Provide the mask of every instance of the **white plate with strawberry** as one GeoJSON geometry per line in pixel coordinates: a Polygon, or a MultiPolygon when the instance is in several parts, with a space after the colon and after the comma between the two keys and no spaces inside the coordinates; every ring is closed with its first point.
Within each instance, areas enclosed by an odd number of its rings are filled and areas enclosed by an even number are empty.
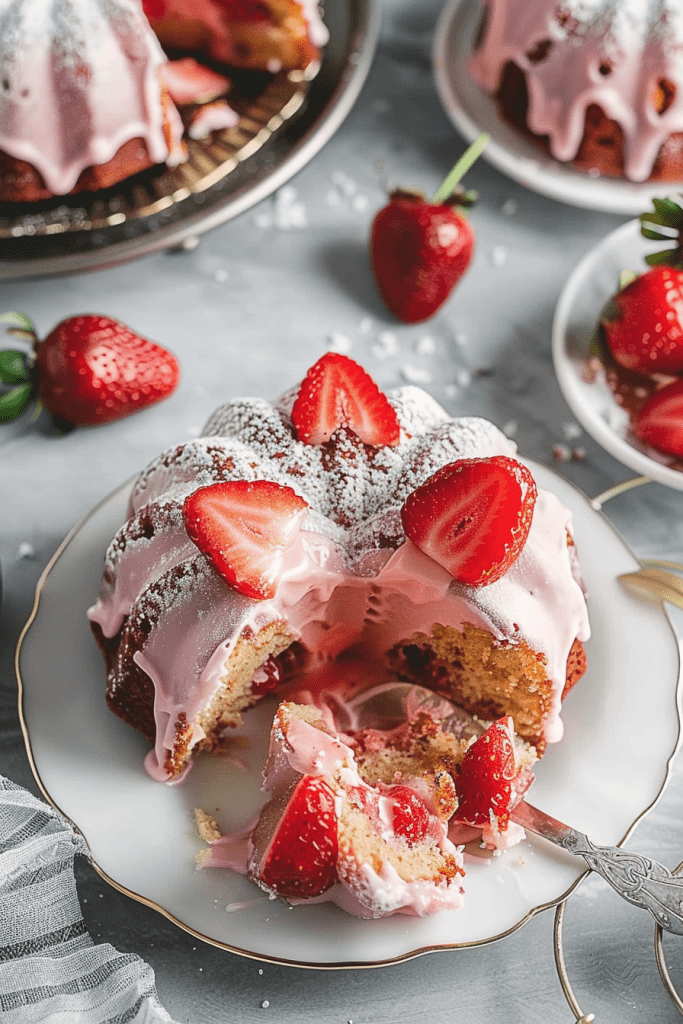
{"type": "Polygon", "coordinates": [[[636,214],[646,207],[649,200],[661,192],[661,183],[633,183],[628,180],[589,176],[559,162],[501,118],[495,100],[483,92],[469,77],[467,67],[480,27],[484,9],[483,0],[447,0],[437,24],[433,44],[433,63],[435,84],[446,115],[466,141],[472,142],[483,132],[488,132],[492,138],[484,153],[484,158],[499,170],[523,186],[551,198],[574,206],[614,213],[636,214]]]}
{"type": "MultiPolygon", "coordinates": [[[[195,856],[204,847],[194,825],[194,808],[201,807],[211,814],[219,807],[226,831],[244,826],[265,799],[259,788],[273,706],[267,699],[248,714],[239,762],[232,755],[199,758],[183,784],[168,786],[153,781],[142,767],[147,742],[107,710],[102,661],[85,615],[98,590],[104,551],[125,515],[130,484],[125,486],[99,504],[64,542],[39,582],[36,606],[20,642],[17,658],[22,726],[35,775],[46,797],[73,821],[86,838],[95,868],[118,889],[154,908],[196,936],[233,952],[272,961],[312,967],[369,966],[395,962],[426,952],[486,942],[505,936],[540,910],[556,904],[574,889],[586,872],[583,861],[532,837],[497,858],[467,858],[464,908],[424,918],[399,916],[370,921],[352,918],[330,904],[291,907],[267,897],[244,878],[227,870],[196,871],[195,856]]],[[[564,741],[551,746],[537,769],[532,801],[538,806],[590,835],[596,843],[619,844],[662,794],[679,737],[677,699],[679,652],[674,632],[660,607],[642,603],[623,589],[617,576],[637,569],[639,564],[610,524],[579,491],[544,465],[530,465],[539,486],[553,490],[572,512],[590,603],[593,635],[587,646],[588,672],[564,702],[564,741]],[[648,678],[648,726],[658,743],[642,743],[642,683],[648,678]]]]}
{"type": "MultiPolygon", "coordinates": [[[[568,279],[555,309],[552,344],[555,369],[564,397],[580,423],[606,451],[641,476],[683,491],[683,272],[662,266],[649,266],[645,259],[663,247],[642,235],[640,220],[633,220],[610,233],[582,259],[568,279]]],[[[663,217],[679,216],[671,199],[655,201],[663,217]]]]}

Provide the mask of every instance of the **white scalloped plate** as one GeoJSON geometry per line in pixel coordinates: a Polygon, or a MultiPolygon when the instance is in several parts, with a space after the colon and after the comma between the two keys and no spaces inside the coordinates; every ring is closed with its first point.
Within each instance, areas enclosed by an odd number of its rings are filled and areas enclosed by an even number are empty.
{"type": "Polygon", "coordinates": [[[641,236],[639,220],[633,220],[611,232],[586,254],[569,277],[558,300],[553,320],[552,347],[555,370],[564,397],[577,419],[602,447],[629,468],[650,479],[679,490],[683,490],[683,472],[667,464],[666,456],[660,455],[640,444],[630,431],[628,413],[617,404],[606,380],[600,374],[596,377],[586,372],[598,321],[603,308],[618,289],[620,273],[625,270],[641,273],[648,269],[644,256],[657,248],[641,236]]]}
{"type": "MultiPolygon", "coordinates": [[[[400,916],[374,921],[356,920],[330,905],[289,908],[229,871],[195,870],[195,855],[201,846],[193,825],[193,809],[198,806],[216,814],[224,829],[245,823],[262,799],[259,789],[269,711],[264,705],[251,714],[243,765],[225,757],[199,759],[185,783],[175,787],[154,783],[144,772],[145,740],[108,711],[104,699],[104,669],[86,620],[86,611],[97,593],[105,548],[125,515],[128,484],[99,504],[63,543],[39,583],[34,611],[16,649],[22,726],[35,775],[47,799],[72,820],[86,838],[95,867],[112,885],[159,911],[201,939],[246,956],[309,967],[378,966],[427,952],[493,941],[518,927],[537,911],[561,901],[585,875],[585,863],[532,837],[502,857],[468,864],[465,909],[422,919],[400,916]]],[[[548,468],[530,463],[540,485],[553,490],[572,511],[592,611],[593,637],[588,644],[589,672],[564,703],[565,741],[550,749],[538,769],[533,802],[588,833],[598,843],[619,843],[662,793],[679,736],[677,705],[679,649],[669,620],[659,607],[643,604],[623,590],[616,577],[639,566],[617,533],[586,497],[548,468]],[[645,679],[648,693],[648,730],[658,743],[642,743],[642,698],[645,679]]]]}
{"type": "Polygon", "coordinates": [[[500,118],[496,102],[477,87],[467,74],[467,65],[473,49],[483,12],[481,0],[447,0],[438,22],[433,43],[433,63],[435,84],[446,114],[466,141],[472,142],[484,131],[491,133],[491,140],[483,152],[483,158],[511,178],[527,188],[567,204],[611,213],[638,214],[649,207],[652,198],[662,194],[663,183],[634,184],[623,179],[590,176],[558,162],[500,118]]]}

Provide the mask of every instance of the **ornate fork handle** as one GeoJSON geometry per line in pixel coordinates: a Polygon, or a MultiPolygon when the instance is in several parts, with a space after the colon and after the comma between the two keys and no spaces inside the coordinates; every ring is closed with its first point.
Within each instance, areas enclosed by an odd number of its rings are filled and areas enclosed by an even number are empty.
{"type": "Polygon", "coordinates": [[[626,900],[636,906],[649,911],[662,928],[683,936],[683,877],[674,876],[666,867],[651,859],[617,847],[606,847],[596,846],[582,833],[573,830],[562,844],[569,852],[582,855],[590,868],[598,873],[626,900]]]}
{"type": "Polygon", "coordinates": [[[590,868],[602,876],[618,894],[635,906],[648,910],[661,927],[673,933],[683,935],[683,876],[675,875],[663,865],[651,859],[617,847],[595,845],[585,834],[560,822],[522,800],[515,808],[512,815],[519,824],[572,853],[583,857],[590,868]]]}

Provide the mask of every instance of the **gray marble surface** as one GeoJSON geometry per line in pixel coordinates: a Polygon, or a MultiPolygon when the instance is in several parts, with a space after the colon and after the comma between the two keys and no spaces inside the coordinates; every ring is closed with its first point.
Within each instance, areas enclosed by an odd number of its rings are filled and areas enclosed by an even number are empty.
{"type": "MultiPolygon", "coordinates": [[[[329,345],[340,346],[365,365],[384,388],[410,381],[422,384],[453,413],[477,413],[513,431],[522,452],[554,468],[591,497],[634,475],[580,433],[555,381],[550,351],[550,329],[555,302],[571,268],[602,236],[627,219],[565,206],[527,191],[481,161],[467,178],[482,196],[471,218],[479,241],[474,264],[447,306],[427,325],[411,327],[394,323],[377,298],[367,259],[368,228],[375,211],[383,204],[386,179],[434,191],[464,146],[441,110],[432,79],[429,53],[440,0],[382,0],[383,25],[374,64],[356,106],[337,134],[291,184],[247,213],[205,236],[196,250],[157,255],[137,263],[87,275],[0,284],[0,310],[26,310],[44,334],[65,315],[99,311],[119,318],[174,350],[182,363],[183,381],[172,399],[115,425],[54,436],[47,421],[25,419],[1,428],[2,523],[0,541],[3,586],[0,694],[0,773],[36,792],[19,724],[13,654],[21,628],[30,613],[37,578],[62,538],[81,516],[164,447],[197,433],[213,406],[237,394],[275,395],[296,380],[329,345]],[[552,452],[568,439],[586,452],[581,461],[556,462],[552,452]]],[[[534,1024],[575,1019],[561,992],[553,962],[553,912],[543,912],[502,941],[474,948],[435,953],[381,969],[334,971],[296,969],[249,960],[206,945],[106,884],[85,862],[77,867],[84,915],[94,938],[142,955],[154,968],[161,999],[176,1020],[197,1023],[267,1020],[344,1024],[472,1021],[534,1024]]],[[[605,1024],[678,1020],[678,1012],[661,984],[653,952],[653,929],[648,916],[621,902],[599,879],[588,878],[568,902],[564,931],[568,971],[581,1007],[605,1024]]],[[[682,494],[651,483],[611,501],[605,512],[638,556],[683,560],[682,494]]],[[[683,858],[683,763],[678,756],[665,795],[627,843],[673,867],[683,858]]],[[[683,991],[681,945],[674,937],[665,943],[673,979],[683,991]]]]}

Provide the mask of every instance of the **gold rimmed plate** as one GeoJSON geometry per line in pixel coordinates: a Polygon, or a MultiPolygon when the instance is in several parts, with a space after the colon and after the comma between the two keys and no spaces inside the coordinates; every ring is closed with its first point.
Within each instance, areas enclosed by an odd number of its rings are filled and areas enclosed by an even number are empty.
{"type": "MultiPolygon", "coordinates": [[[[213,813],[225,830],[244,826],[261,804],[260,781],[272,707],[265,703],[249,713],[239,756],[200,757],[183,785],[167,786],[152,782],[143,769],[146,741],[109,712],[104,701],[104,669],[85,616],[97,593],[105,549],[124,517],[130,485],[126,485],[98,505],[67,537],[40,580],[34,610],[19,642],[16,660],[22,725],[34,773],[43,793],[85,836],[95,868],[118,889],[154,908],[202,940],[249,957],[307,967],[368,967],[400,961],[423,953],[490,942],[518,928],[534,914],[565,899],[586,873],[579,860],[533,838],[494,860],[467,862],[465,908],[423,919],[401,916],[374,921],[359,921],[328,905],[290,907],[266,896],[240,876],[228,871],[196,870],[195,857],[202,845],[193,825],[195,806],[213,813]]],[[[593,635],[587,646],[589,670],[564,703],[565,739],[550,748],[538,769],[533,798],[536,804],[587,833],[598,843],[619,844],[662,794],[679,737],[677,702],[680,650],[663,608],[640,602],[623,588],[617,577],[638,568],[638,562],[604,516],[582,494],[546,466],[529,463],[540,485],[555,492],[571,510],[590,601],[593,635]],[[644,679],[648,687],[648,734],[658,736],[658,743],[643,743],[642,696],[644,679]]]]}
{"type": "Polygon", "coordinates": [[[186,242],[248,210],[284,184],[307,163],[334,134],[352,108],[369,70],[377,41],[380,19],[373,0],[341,0],[324,11],[330,37],[319,62],[305,71],[264,76],[249,73],[235,74],[230,100],[240,116],[236,127],[212,133],[208,140],[189,140],[188,160],[174,169],[157,168],[131,179],[115,189],[92,195],[81,195],[31,207],[0,204],[0,273],[6,278],[41,276],[104,268],[186,242]]]}

